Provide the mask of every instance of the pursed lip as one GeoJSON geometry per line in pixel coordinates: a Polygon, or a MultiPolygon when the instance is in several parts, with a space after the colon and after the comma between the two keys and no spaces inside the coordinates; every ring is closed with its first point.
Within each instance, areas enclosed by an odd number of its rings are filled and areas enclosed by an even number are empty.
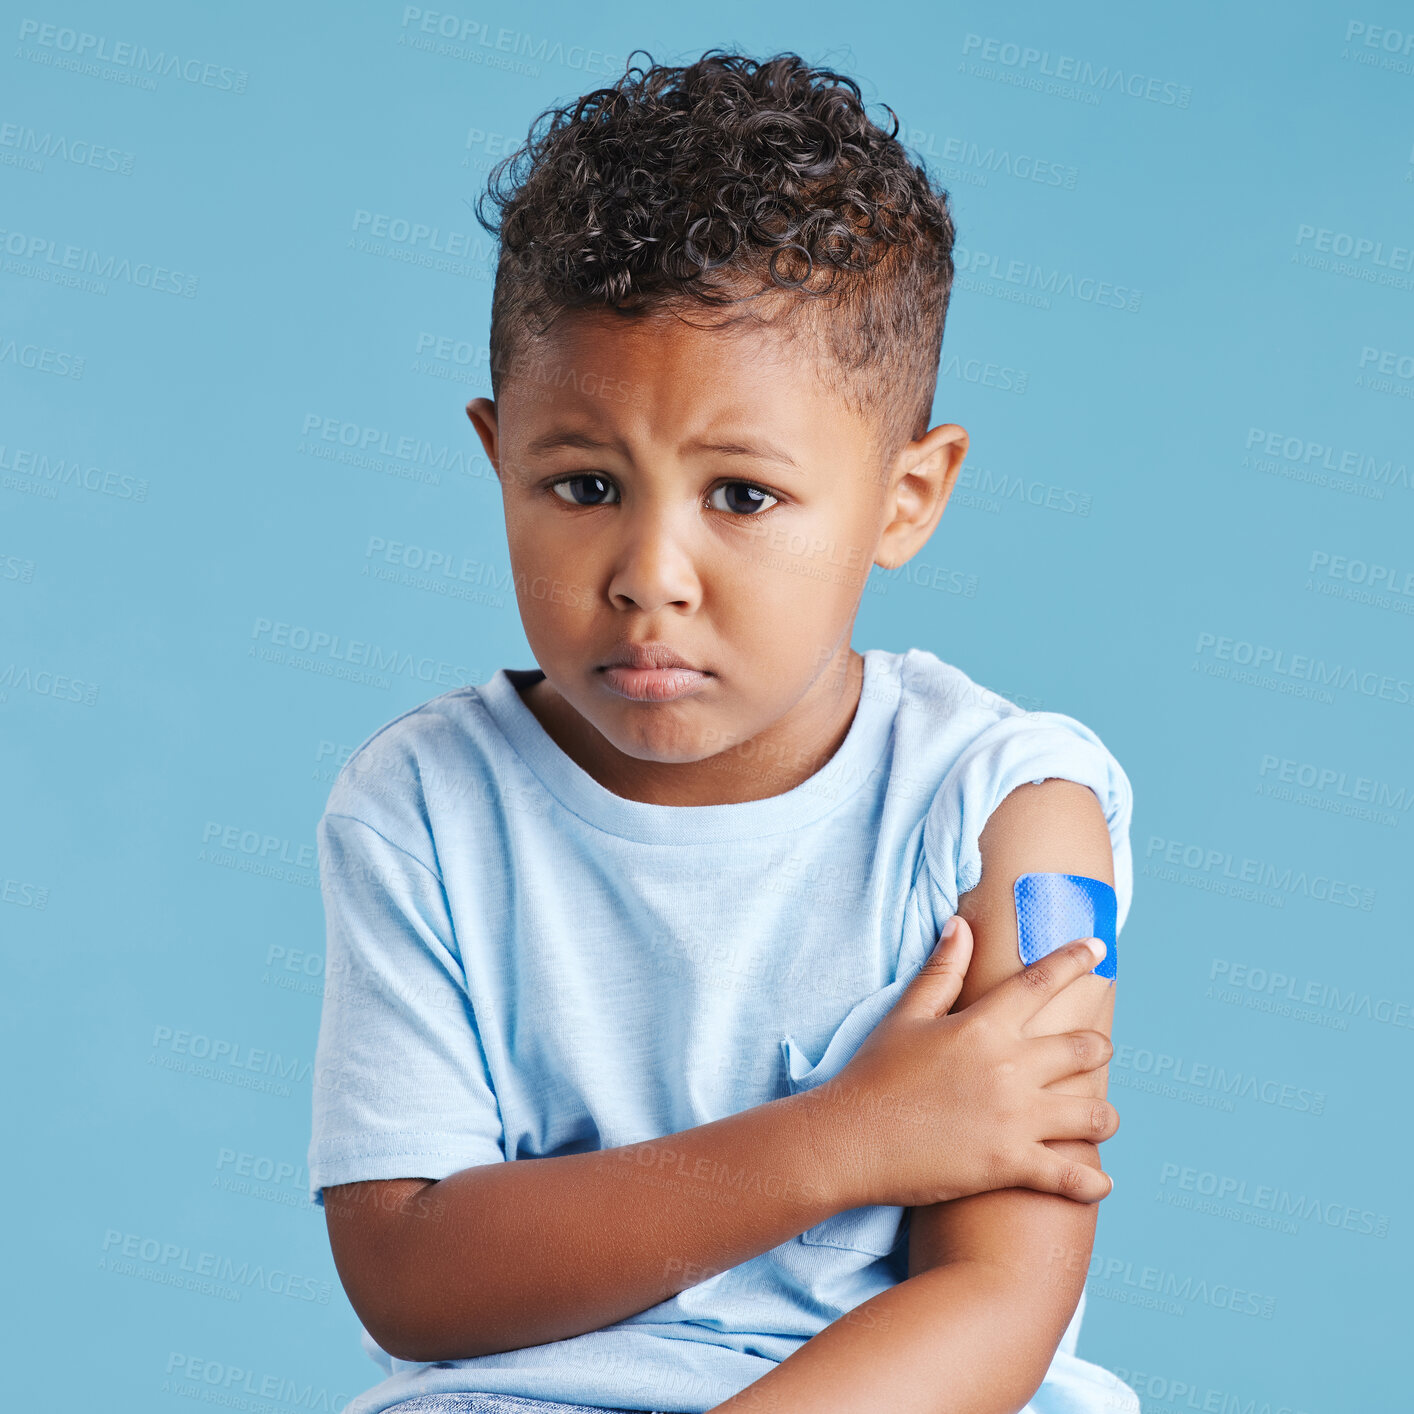
{"type": "Polygon", "coordinates": [[[637,644],[619,644],[609,659],[600,665],[600,670],[615,667],[625,667],[642,670],[660,669],[677,669],[704,672],[708,670],[697,668],[666,645],[661,643],[637,644]]]}

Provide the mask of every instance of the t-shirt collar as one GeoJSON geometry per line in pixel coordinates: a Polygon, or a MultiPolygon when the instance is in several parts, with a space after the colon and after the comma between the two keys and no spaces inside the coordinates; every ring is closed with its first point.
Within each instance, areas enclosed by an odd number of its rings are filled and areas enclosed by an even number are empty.
{"type": "Polygon", "coordinates": [[[544,676],[539,670],[500,669],[475,691],[498,729],[546,789],[567,809],[595,827],[622,838],[661,844],[698,844],[769,835],[794,829],[834,811],[869,779],[889,742],[900,697],[902,655],[879,649],[864,650],[864,679],[860,700],[844,741],[826,764],[799,785],[779,795],[753,801],[699,806],[668,806],[628,800],[607,789],[573,760],[550,736],[516,690],[516,682],[544,676]]]}

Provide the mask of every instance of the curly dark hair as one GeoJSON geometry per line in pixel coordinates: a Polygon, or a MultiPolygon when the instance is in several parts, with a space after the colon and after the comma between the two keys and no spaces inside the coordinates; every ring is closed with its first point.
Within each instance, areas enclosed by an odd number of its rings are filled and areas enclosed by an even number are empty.
{"type": "Polygon", "coordinates": [[[928,427],[952,279],[955,230],[947,199],[897,140],[898,116],[887,132],[869,119],[854,80],[785,52],[761,61],[713,48],[685,67],[633,65],[633,51],[616,83],[541,113],[531,124],[526,144],[496,164],[476,205],[477,220],[500,241],[489,349],[494,398],[525,341],[544,333],[562,309],[610,308],[626,316],[698,306],[742,305],[720,322],[760,316],[759,297],[790,291],[789,315],[808,304],[829,314],[809,326],[826,333],[820,376],[861,415],[872,418],[881,463],[928,427]],[[499,220],[487,220],[485,203],[494,203],[499,220]]]}

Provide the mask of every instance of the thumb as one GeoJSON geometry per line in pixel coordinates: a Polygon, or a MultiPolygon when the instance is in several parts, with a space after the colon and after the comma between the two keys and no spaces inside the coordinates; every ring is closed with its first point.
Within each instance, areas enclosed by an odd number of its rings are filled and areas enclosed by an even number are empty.
{"type": "Polygon", "coordinates": [[[944,925],[941,939],[906,990],[901,1000],[911,1009],[939,1017],[947,1013],[959,996],[972,955],[973,937],[969,924],[961,915],[953,915],[944,925]]]}

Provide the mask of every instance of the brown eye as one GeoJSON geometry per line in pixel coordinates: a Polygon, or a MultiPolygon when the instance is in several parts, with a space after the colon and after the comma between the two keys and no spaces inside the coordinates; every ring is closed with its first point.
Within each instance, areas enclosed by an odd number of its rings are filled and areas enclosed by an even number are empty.
{"type": "Polygon", "coordinates": [[[750,483],[740,482],[729,482],[718,488],[711,494],[715,497],[719,492],[742,492],[746,494],[736,497],[729,496],[728,501],[736,503],[713,507],[749,517],[767,507],[765,503],[777,504],[779,500],[768,492],[750,483]]]}
{"type": "Polygon", "coordinates": [[[557,496],[572,504],[583,506],[594,506],[606,503],[594,498],[612,488],[612,483],[597,474],[587,473],[572,476],[553,483],[552,488],[557,496]],[[586,492],[587,500],[573,491],[568,495],[562,494],[561,488],[576,487],[586,492]],[[586,489],[583,483],[591,483],[586,489]]]}

